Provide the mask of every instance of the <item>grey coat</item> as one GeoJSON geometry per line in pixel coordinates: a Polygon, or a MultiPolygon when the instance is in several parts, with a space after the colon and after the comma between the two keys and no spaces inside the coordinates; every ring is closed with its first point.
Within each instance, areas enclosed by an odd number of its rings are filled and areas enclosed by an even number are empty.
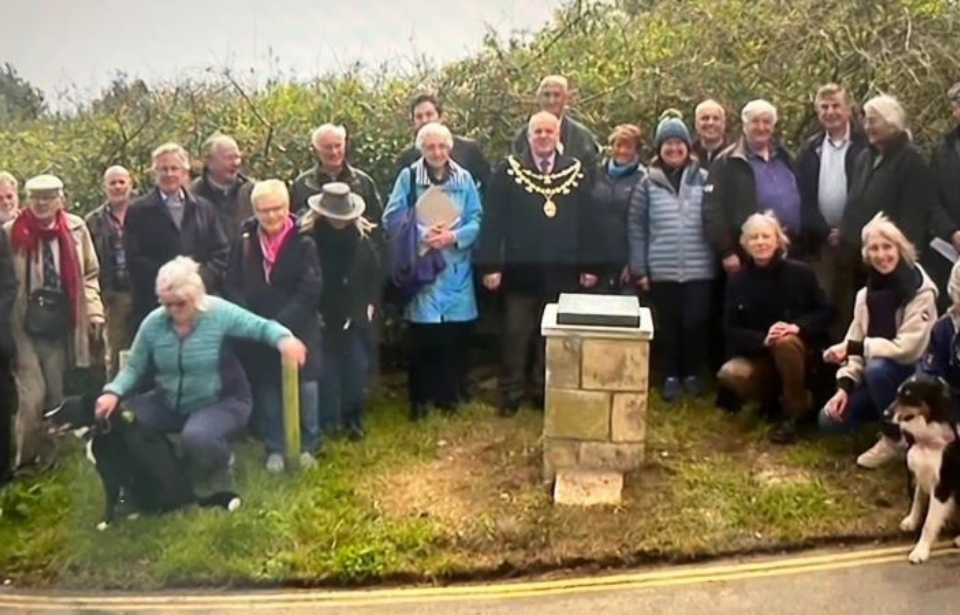
{"type": "Polygon", "coordinates": [[[716,267],[715,257],[704,234],[701,213],[703,190],[706,180],[706,173],[694,160],[683,171],[678,194],[661,167],[652,165],[633,193],[628,216],[628,234],[631,272],[637,277],[649,277],[652,282],[684,282],[714,279],[716,267]]]}

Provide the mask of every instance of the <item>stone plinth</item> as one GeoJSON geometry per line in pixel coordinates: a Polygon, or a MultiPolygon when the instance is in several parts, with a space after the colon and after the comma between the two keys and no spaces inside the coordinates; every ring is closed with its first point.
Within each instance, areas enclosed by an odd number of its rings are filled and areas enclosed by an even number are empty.
{"type": "Polygon", "coordinates": [[[648,308],[640,308],[640,321],[637,327],[612,327],[557,324],[558,304],[550,304],[545,309],[540,328],[546,342],[546,376],[543,467],[544,481],[559,481],[561,472],[568,487],[557,486],[554,492],[555,501],[570,503],[610,503],[615,499],[608,492],[622,488],[622,473],[637,468],[644,459],[649,367],[649,346],[654,334],[651,314],[648,308]],[[591,495],[582,493],[601,486],[604,493],[591,495]],[[571,489],[579,495],[570,498],[571,489]]]}

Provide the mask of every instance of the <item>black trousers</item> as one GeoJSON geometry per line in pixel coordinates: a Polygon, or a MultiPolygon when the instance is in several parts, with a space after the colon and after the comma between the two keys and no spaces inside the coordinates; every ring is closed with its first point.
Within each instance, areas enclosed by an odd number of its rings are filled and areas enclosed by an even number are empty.
{"type": "Polygon", "coordinates": [[[473,322],[446,322],[444,323],[411,323],[409,330],[409,361],[408,368],[409,398],[412,405],[434,406],[444,409],[453,409],[461,400],[461,384],[465,378],[469,351],[469,339],[473,322]]]}
{"type": "Polygon", "coordinates": [[[539,332],[540,322],[545,305],[550,301],[556,301],[556,294],[551,298],[544,294],[528,294],[509,292],[504,295],[504,310],[501,337],[501,361],[499,385],[502,404],[507,406],[520,404],[525,391],[526,377],[529,372],[533,384],[542,395],[544,384],[545,347],[539,332]]]}
{"type": "Polygon", "coordinates": [[[711,305],[714,291],[714,282],[709,280],[679,283],[673,282],[652,282],[650,293],[654,309],[655,327],[654,344],[654,356],[658,357],[658,366],[662,377],[677,377],[698,376],[707,364],[708,346],[706,341],[713,312],[711,305]]]}
{"type": "Polygon", "coordinates": [[[13,443],[13,420],[16,409],[17,399],[15,385],[12,374],[12,363],[9,357],[0,354],[0,485],[11,471],[14,458],[13,443]]]}

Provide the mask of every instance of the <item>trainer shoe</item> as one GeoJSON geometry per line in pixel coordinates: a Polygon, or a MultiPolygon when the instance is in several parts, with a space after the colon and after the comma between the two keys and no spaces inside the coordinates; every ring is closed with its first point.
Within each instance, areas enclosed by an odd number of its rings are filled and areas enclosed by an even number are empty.
{"type": "Polygon", "coordinates": [[[316,459],[314,455],[309,452],[305,451],[300,454],[299,461],[301,469],[306,470],[312,468],[316,463],[316,459]]]}
{"type": "Polygon", "coordinates": [[[272,453],[268,455],[266,463],[266,470],[270,473],[278,473],[283,472],[285,468],[285,464],[283,456],[278,453],[272,453]]]}
{"type": "Polygon", "coordinates": [[[668,403],[672,403],[678,400],[682,396],[683,391],[680,379],[677,377],[667,377],[664,381],[661,391],[661,396],[664,401],[668,403]]]}
{"type": "Polygon", "coordinates": [[[896,459],[903,453],[903,448],[900,444],[885,436],[881,436],[877,443],[868,450],[860,455],[856,461],[857,465],[866,469],[876,469],[887,463],[896,459]]]}

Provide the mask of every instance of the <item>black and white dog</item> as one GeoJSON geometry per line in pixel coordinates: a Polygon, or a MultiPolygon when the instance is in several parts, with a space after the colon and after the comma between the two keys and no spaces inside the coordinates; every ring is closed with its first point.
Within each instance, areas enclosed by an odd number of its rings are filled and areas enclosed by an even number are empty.
{"type": "Polygon", "coordinates": [[[232,492],[219,492],[200,499],[195,495],[183,462],[177,455],[170,439],[137,423],[132,412],[119,410],[106,420],[98,421],[95,416],[96,395],[68,397],[61,405],[45,414],[45,418],[51,422],[53,431],[62,434],[72,430],[78,436],[87,437],[87,457],[95,466],[105,490],[105,513],[97,529],[104,530],[113,522],[121,495],[133,506],[136,512],[151,513],[163,513],[195,503],[205,507],[219,507],[232,511],[240,507],[241,501],[238,495],[232,492]]]}
{"type": "MultiPolygon", "coordinates": [[[[918,564],[927,560],[944,524],[954,512],[960,497],[960,440],[948,384],[941,379],[930,376],[918,375],[910,378],[900,386],[895,400],[886,411],[885,416],[898,426],[908,445],[907,466],[915,484],[910,512],[900,523],[901,531],[914,532],[922,527],[920,538],[909,555],[909,562],[918,564]]],[[[960,548],[960,535],[953,542],[960,548]]]]}

